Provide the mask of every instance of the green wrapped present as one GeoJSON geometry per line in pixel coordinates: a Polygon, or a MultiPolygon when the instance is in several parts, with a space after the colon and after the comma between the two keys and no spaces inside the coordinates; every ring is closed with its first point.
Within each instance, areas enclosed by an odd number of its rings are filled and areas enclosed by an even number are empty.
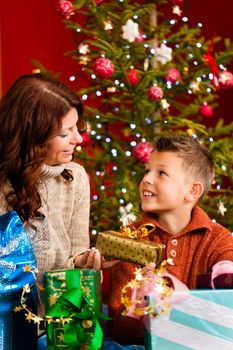
{"type": "Polygon", "coordinates": [[[133,263],[136,263],[141,265],[145,265],[151,262],[155,262],[158,267],[163,259],[165,245],[163,244],[155,243],[141,238],[146,236],[155,229],[155,226],[151,224],[147,224],[140,226],[137,230],[133,231],[127,227],[123,227],[122,232],[117,232],[109,230],[108,231],[100,232],[97,237],[96,243],[96,247],[104,257],[108,258],[112,258],[133,263]]]}
{"type": "Polygon", "coordinates": [[[103,334],[100,322],[102,317],[101,310],[101,276],[99,271],[84,269],[83,270],[76,269],[72,270],[60,270],[44,273],[45,285],[45,313],[47,336],[48,346],[47,350],[55,350],[59,349],[72,350],[81,349],[96,350],[102,347],[103,334]]]}

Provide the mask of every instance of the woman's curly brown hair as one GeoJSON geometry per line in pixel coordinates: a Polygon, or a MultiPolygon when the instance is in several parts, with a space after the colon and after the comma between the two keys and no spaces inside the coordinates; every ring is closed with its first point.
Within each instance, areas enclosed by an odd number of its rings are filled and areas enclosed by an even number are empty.
{"type": "MultiPolygon", "coordinates": [[[[20,217],[25,220],[36,216],[41,205],[41,199],[38,190],[38,185],[41,172],[41,168],[45,158],[46,141],[58,133],[61,127],[62,118],[74,107],[78,113],[78,130],[85,129],[85,124],[83,120],[83,109],[81,99],[63,83],[50,77],[38,74],[20,76],[2,98],[0,102],[0,185],[9,180],[13,190],[5,196],[10,207],[17,211],[20,217]]],[[[72,179],[72,175],[67,171],[64,171],[62,175],[67,180],[72,179]]]]}

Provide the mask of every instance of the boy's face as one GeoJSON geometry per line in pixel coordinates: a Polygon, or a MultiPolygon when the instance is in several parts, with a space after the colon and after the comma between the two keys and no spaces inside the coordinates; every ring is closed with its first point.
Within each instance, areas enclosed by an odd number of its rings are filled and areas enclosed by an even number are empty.
{"type": "Polygon", "coordinates": [[[143,211],[155,213],[180,213],[187,202],[187,196],[190,192],[191,184],[191,177],[186,174],[182,166],[182,158],[180,158],[176,152],[159,152],[154,150],[147,165],[147,171],[140,184],[141,207],[143,211]]]}

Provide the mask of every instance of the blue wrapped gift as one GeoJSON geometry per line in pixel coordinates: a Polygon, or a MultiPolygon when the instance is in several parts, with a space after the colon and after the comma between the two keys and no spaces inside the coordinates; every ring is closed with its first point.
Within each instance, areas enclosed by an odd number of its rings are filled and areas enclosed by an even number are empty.
{"type": "MultiPolygon", "coordinates": [[[[233,290],[226,289],[224,290],[197,290],[189,291],[180,302],[173,304],[169,313],[158,318],[147,318],[145,337],[146,349],[151,350],[183,350],[194,349],[198,350],[205,349],[217,350],[221,349],[228,350],[233,350],[233,290]]],[[[153,303],[153,294],[148,297],[149,303],[153,303]]]]}
{"type": "Polygon", "coordinates": [[[35,324],[28,322],[25,318],[24,312],[14,312],[14,308],[20,305],[23,286],[27,284],[31,285],[31,293],[28,293],[26,301],[27,307],[36,313],[36,291],[34,277],[32,273],[26,273],[23,268],[28,265],[33,269],[36,265],[36,261],[32,247],[24,230],[23,224],[15,211],[10,211],[0,217],[0,350],[17,350],[20,348],[26,350],[33,350],[37,348],[37,328],[35,324]]]}

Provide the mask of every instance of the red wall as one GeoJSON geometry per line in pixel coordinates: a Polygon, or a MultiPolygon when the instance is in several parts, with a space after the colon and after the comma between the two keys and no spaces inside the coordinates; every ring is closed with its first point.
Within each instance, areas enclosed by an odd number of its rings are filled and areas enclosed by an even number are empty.
{"type": "MultiPolygon", "coordinates": [[[[56,8],[57,0],[41,0],[37,1],[33,0],[0,0],[1,51],[2,69],[2,91],[6,91],[13,82],[19,75],[31,72],[34,67],[31,62],[32,58],[40,61],[46,68],[54,72],[61,72],[61,79],[68,83],[68,77],[75,72],[76,62],[70,58],[64,56],[64,52],[74,48],[73,31],[66,29],[62,22],[62,18],[57,15],[56,8]]],[[[233,41],[233,23],[232,19],[233,7],[233,0],[185,0],[184,13],[188,17],[191,24],[203,23],[203,32],[206,38],[211,38],[214,33],[221,36],[230,37],[233,41]]],[[[229,121],[232,119],[233,111],[231,105],[233,97],[233,89],[220,93],[220,109],[214,118],[223,117],[229,121]]],[[[233,73],[233,64],[230,68],[233,73]]],[[[81,80],[79,85],[82,86],[81,80]]]]}

